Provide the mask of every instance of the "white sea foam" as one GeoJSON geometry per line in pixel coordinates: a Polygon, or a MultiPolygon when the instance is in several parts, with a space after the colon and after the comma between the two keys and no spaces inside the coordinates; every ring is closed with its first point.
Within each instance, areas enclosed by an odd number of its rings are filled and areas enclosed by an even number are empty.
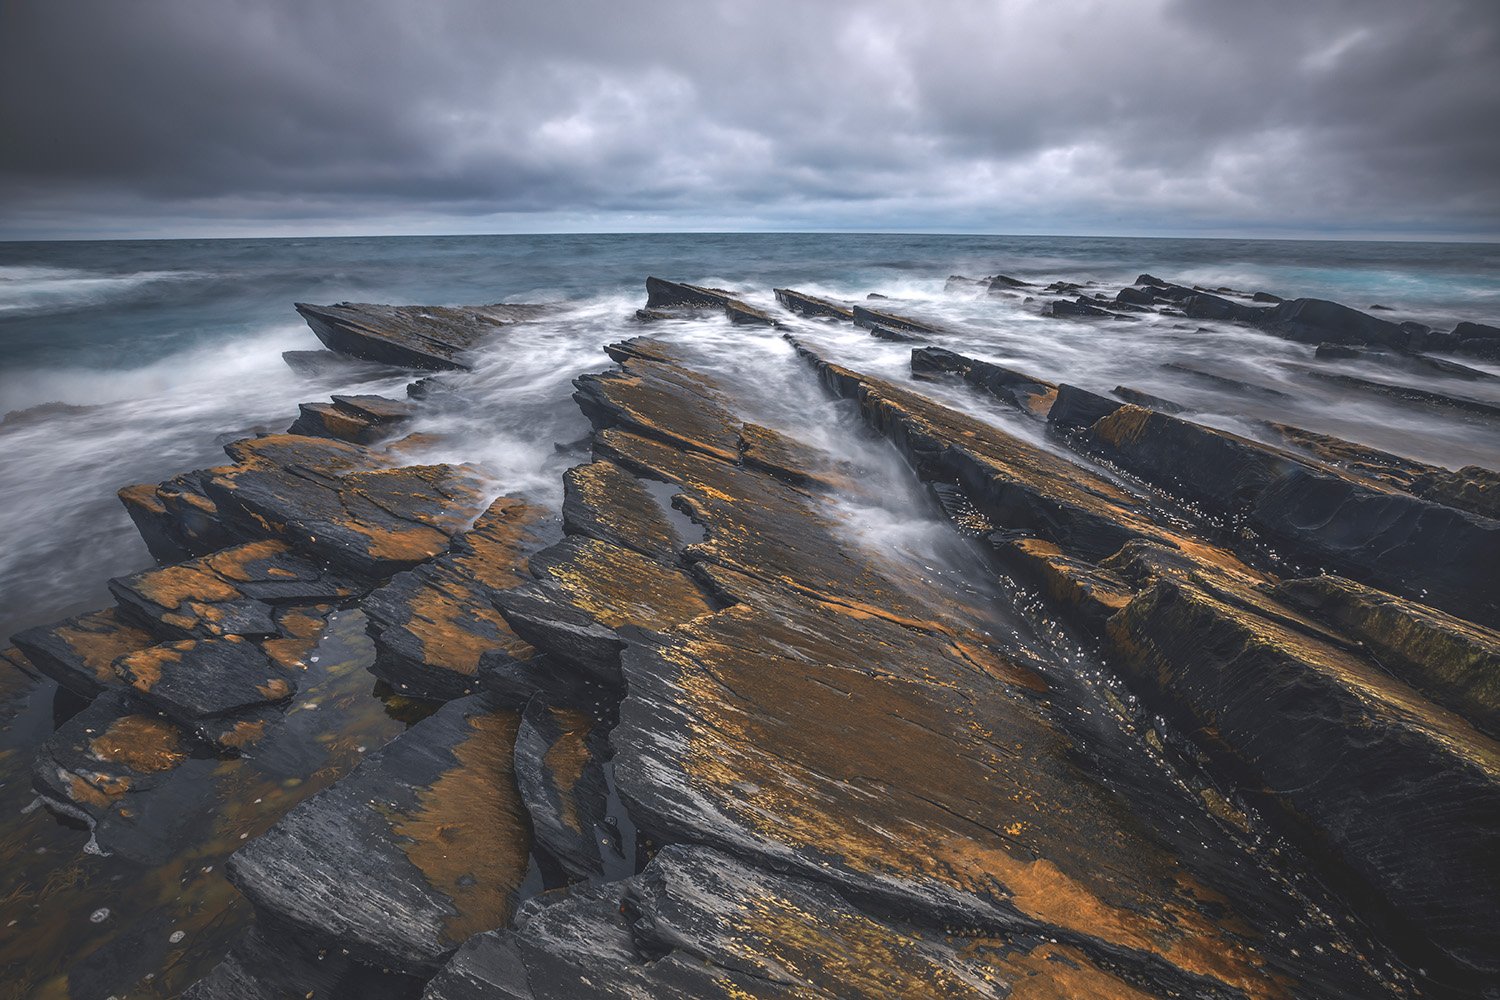
{"type": "Polygon", "coordinates": [[[0,266],[0,316],[33,314],[68,310],[94,305],[129,294],[145,286],[161,282],[188,280],[201,276],[192,271],[145,271],[126,274],[107,274],[82,270],[31,266],[0,266]]]}

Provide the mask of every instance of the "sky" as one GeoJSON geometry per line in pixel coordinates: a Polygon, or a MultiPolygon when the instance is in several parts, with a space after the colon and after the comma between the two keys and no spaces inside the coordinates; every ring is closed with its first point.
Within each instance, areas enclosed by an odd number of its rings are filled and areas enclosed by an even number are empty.
{"type": "Polygon", "coordinates": [[[792,230],[1500,239],[1500,0],[867,0],[703,0],[699,2],[528,0],[0,0],[0,239],[472,233],[792,230]]]}

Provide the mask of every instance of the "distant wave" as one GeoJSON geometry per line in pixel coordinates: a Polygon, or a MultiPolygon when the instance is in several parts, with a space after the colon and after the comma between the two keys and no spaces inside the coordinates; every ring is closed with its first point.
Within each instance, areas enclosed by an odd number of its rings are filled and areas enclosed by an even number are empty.
{"type": "Polygon", "coordinates": [[[191,279],[202,276],[190,271],[147,271],[124,274],[113,274],[71,269],[30,266],[0,266],[0,316],[66,311],[90,306],[131,293],[144,286],[159,282],[191,279]]]}

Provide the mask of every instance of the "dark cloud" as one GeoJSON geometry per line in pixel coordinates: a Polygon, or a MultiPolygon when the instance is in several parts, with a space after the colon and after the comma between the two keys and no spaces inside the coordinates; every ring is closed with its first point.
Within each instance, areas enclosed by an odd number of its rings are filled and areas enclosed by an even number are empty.
{"type": "Polygon", "coordinates": [[[1500,230],[1500,11],[1493,0],[1266,2],[1059,0],[828,3],[774,2],[496,4],[490,0],[220,0],[76,0],[6,5],[0,33],[0,235],[130,233],[708,228],[837,228],[1105,232],[1402,232],[1492,236],[1500,230]]]}

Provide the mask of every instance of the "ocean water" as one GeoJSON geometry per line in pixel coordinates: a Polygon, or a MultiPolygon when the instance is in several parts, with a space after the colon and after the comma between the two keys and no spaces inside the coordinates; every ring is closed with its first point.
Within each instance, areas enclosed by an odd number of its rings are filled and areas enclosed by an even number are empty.
{"type": "MultiPolygon", "coordinates": [[[[889,306],[941,318],[958,332],[943,345],[1100,391],[1123,382],[1189,403],[1209,422],[1254,435],[1254,419],[1284,419],[1450,467],[1498,460],[1493,424],[1309,386],[1295,375],[1312,350],[1237,327],[1167,322],[1081,323],[1041,318],[1034,303],[943,290],[947,276],[1003,273],[1041,283],[1061,279],[1118,287],[1144,270],[1173,281],[1330,298],[1447,328],[1457,319],[1500,322],[1500,246],[1464,244],[878,235],[694,234],[0,243],[0,413],[10,413],[0,433],[0,635],[110,602],[103,581],[152,564],[114,493],[120,487],[218,463],[223,443],[256,431],[286,429],[300,403],[348,390],[401,392],[405,379],[360,383],[298,376],[281,361],[281,351],[321,347],[293,310],[292,302],[558,303],[558,313],[483,350],[474,372],[458,377],[466,404],[428,414],[420,428],[443,434],[425,458],[478,462],[502,489],[557,503],[560,473],[580,457],[557,449],[588,429],[569,398],[574,376],[609,366],[601,345],[646,331],[634,318],[647,274],[741,289],[748,300],[774,309],[774,286],[860,300],[873,291],[896,299],[889,306]],[[1227,397],[1222,388],[1161,367],[1171,361],[1194,363],[1284,388],[1289,397],[1227,397]]],[[[710,368],[744,388],[748,416],[838,451],[847,426],[815,415],[825,404],[780,337],[706,318],[651,327],[652,333],[693,343],[710,368]]],[[[879,342],[849,327],[798,321],[844,361],[890,377],[907,379],[908,346],[879,342]]],[[[906,510],[851,512],[851,527],[886,545],[905,545],[906,510]]],[[[1008,421],[965,392],[923,386],[989,420],[1008,421]]],[[[1500,400],[1486,384],[1462,383],[1464,394],[1500,400]]],[[[1411,373],[1403,381],[1450,389],[1433,376],[1411,373]]]]}

